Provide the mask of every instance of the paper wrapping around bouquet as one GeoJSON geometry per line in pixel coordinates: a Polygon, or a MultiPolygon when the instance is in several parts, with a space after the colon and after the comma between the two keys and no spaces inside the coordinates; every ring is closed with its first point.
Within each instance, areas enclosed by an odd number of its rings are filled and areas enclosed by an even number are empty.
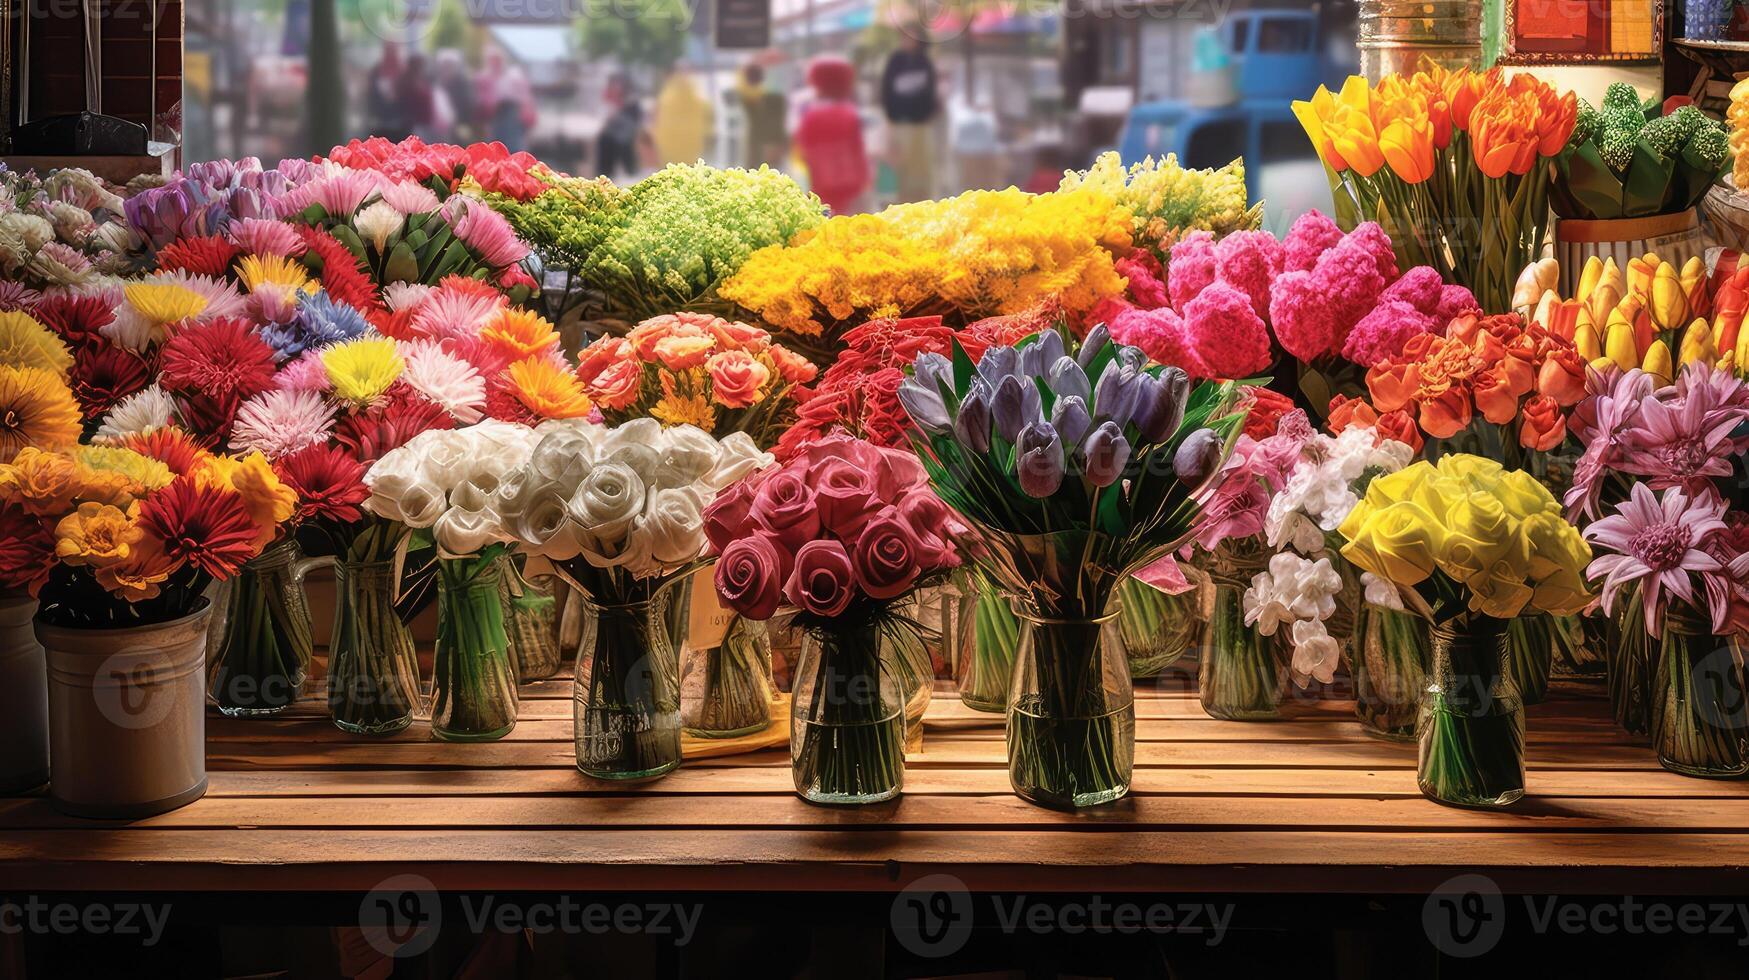
{"type": "Polygon", "coordinates": [[[1619,268],[1626,269],[1629,262],[1652,252],[1679,269],[1691,258],[1703,255],[1706,247],[1697,209],[1672,214],[1608,220],[1557,219],[1555,230],[1556,255],[1561,265],[1561,295],[1574,295],[1587,260],[1593,256],[1601,260],[1613,259],[1619,268]]]}
{"type": "Polygon", "coordinates": [[[791,697],[789,693],[778,692],[773,694],[771,705],[771,722],[765,729],[745,735],[728,738],[700,738],[682,734],[682,759],[698,759],[730,756],[788,746],[790,725],[791,697]]]}

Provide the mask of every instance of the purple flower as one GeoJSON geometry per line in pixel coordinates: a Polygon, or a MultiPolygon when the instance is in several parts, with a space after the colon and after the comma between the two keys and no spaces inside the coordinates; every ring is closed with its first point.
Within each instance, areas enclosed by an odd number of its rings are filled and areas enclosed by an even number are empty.
{"type": "Polygon", "coordinates": [[[937,391],[920,384],[914,379],[906,379],[897,389],[897,398],[913,421],[926,432],[933,435],[945,434],[951,429],[952,423],[941,394],[937,391]]]}
{"type": "Polygon", "coordinates": [[[1127,425],[1135,413],[1139,394],[1136,382],[1139,375],[1131,369],[1112,363],[1101,375],[1094,387],[1094,411],[1096,415],[1114,422],[1121,427],[1127,425]]]}
{"type": "MultiPolygon", "coordinates": [[[[1714,478],[1731,476],[1733,458],[1742,451],[1732,433],[1749,418],[1749,407],[1732,403],[1735,393],[1702,378],[1700,372],[1685,372],[1685,378],[1695,381],[1691,386],[1666,388],[1640,403],[1636,422],[1622,433],[1622,457],[1618,466],[1622,471],[1646,478],[1654,491],[1681,486],[1691,495],[1704,491],[1714,478]]],[[[1733,378],[1731,389],[1738,387],[1733,378]]]]}
{"type": "Polygon", "coordinates": [[[996,387],[992,405],[992,413],[996,432],[1005,440],[1016,444],[1021,431],[1030,424],[1042,420],[1042,398],[1034,381],[1010,374],[1002,379],[996,387]]]}
{"type": "Polygon", "coordinates": [[[1019,354],[1013,347],[994,347],[987,349],[977,365],[977,372],[993,389],[998,388],[1004,379],[1016,375],[1019,370],[1019,354]]]}
{"type": "Polygon", "coordinates": [[[1040,421],[1028,424],[1020,434],[1018,444],[1017,476],[1023,491],[1035,498],[1046,498],[1055,493],[1061,485],[1065,472],[1062,444],[1058,434],[1049,423],[1040,421]]]}
{"type": "MultiPolygon", "coordinates": [[[[1601,603],[1605,614],[1612,614],[1622,588],[1638,582],[1647,628],[1653,636],[1660,634],[1669,598],[1700,606],[1692,575],[1700,574],[1708,593],[1721,588],[1710,580],[1729,573],[1721,562],[1706,550],[1710,536],[1725,532],[1725,504],[1710,487],[1693,499],[1679,487],[1666,490],[1660,499],[1645,483],[1634,483],[1628,500],[1617,506],[1615,513],[1597,520],[1584,531],[1584,537],[1596,547],[1613,553],[1596,556],[1587,568],[1588,578],[1601,582],[1601,603]]],[[[1715,620],[1724,611],[1714,610],[1715,620]]]]}
{"type": "Polygon", "coordinates": [[[1107,421],[1099,425],[1087,437],[1083,446],[1086,478],[1096,487],[1109,487],[1118,481],[1128,463],[1132,449],[1117,424],[1107,421]]]}
{"type": "Polygon", "coordinates": [[[1071,395],[1061,397],[1053,404],[1051,422],[1066,447],[1074,448],[1079,447],[1084,437],[1092,427],[1092,418],[1082,397],[1071,395]]]}
{"type": "Polygon", "coordinates": [[[1085,403],[1091,399],[1092,395],[1091,383],[1082,367],[1073,359],[1063,355],[1050,365],[1047,376],[1047,382],[1054,393],[1061,397],[1075,396],[1085,403]]]}
{"type": "Polygon", "coordinates": [[[1112,338],[1106,325],[1102,323],[1092,328],[1083,342],[1077,356],[1077,361],[1084,370],[1090,369],[1093,362],[1100,354],[1112,338]]]}
{"type": "Polygon", "coordinates": [[[1034,377],[1042,377],[1058,360],[1067,354],[1061,336],[1054,330],[1046,330],[1031,343],[1021,349],[1019,365],[1020,373],[1034,377]]]}
{"type": "Polygon", "coordinates": [[[969,392],[961,402],[953,424],[953,436],[963,447],[976,454],[981,454],[989,451],[992,425],[989,387],[980,379],[974,379],[969,392]]]}

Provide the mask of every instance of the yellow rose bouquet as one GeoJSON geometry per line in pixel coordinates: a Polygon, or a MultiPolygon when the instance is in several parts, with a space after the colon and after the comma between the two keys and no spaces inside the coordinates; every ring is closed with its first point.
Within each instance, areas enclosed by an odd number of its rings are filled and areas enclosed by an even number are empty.
{"type": "Polygon", "coordinates": [[[1417,730],[1420,747],[1419,781],[1423,792],[1437,801],[1476,806],[1501,806],[1523,795],[1523,702],[1514,679],[1513,648],[1546,658],[1551,648],[1546,636],[1525,627],[1535,614],[1565,616],[1581,612],[1593,599],[1584,576],[1591,550],[1548,489],[1524,472],[1508,471],[1492,460],[1466,455],[1448,455],[1435,464],[1422,462],[1372,481],[1364,497],[1338,529],[1344,559],[1392,587],[1404,608],[1431,623],[1431,656],[1417,730]]]}

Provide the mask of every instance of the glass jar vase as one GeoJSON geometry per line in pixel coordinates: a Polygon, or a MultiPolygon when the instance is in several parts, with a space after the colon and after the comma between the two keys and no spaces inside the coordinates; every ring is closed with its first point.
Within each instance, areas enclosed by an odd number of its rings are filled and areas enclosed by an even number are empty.
{"type": "Polygon", "coordinates": [[[380,735],[399,731],[409,726],[420,706],[419,670],[414,641],[396,611],[396,565],[392,560],[357,562],[341,560],[334,564],[335,614],[328,661],[328,707],[335,726],[353,734],[380,735]]]}
{"type": "Polygon", "coordinates": [[[1609,620],[1604,647],[1606,681],[1613,715],[1617,725],[1631,735],[1647,735],[1650,731],[1654,692],[1653,679],[1657,651],[1645,621],[1643,605],[1636,590],[1625,594],[1614,616],[1609,620]]]}
{"type": "Polygon", "coordinates": [[[502,587],[503,561],[497,554],[483,554],[438,559],[438,628],[434,654],[431,724],[433,738],[449,741],[488,741],[503,737],[515,727],[518,711],[518,696],[506,625],[502,587]]]}
{"type": "Polygon", "coordinates": [[[671,621],[685,624],[678,640],[680,713],[683,734],[700,738],[734,738],[762,731],[770,726],[773,685],[770,634],[766,622],[747,619],[726,608],[716,595],[711,574],[706,568],[673,589],[671,595],[680,608],[671,621]]]}
{"type": "Polygon", "coordinates": [[[1523,797],[1525,786],[1525,713],[1508,665],[1507,622],[1474,614],[1430,626],[1431,662],[1417,723],[1419,789],[1436,802],[1472,807],[1504,807],[1523,797]]]}
{"type": "Polygon", "coordinates": [[[1393,741],[1415,741],[1419,703],[1426,688],[1430,641],[1426,621],[1402,610],[1368,603],[1361,610],[1360,638],[1351,658],[1357,718],[1367,734],[1393,741]]]}
{"type": "Polygon", "coordinates": [[[1556,618],[1545,614],[1527,612],[1507,621],[1508,627],[1505,641],[1508,655],[1507,666],[1524,705],[1540,704],[1546,693],[1556,647],[1558,624],[1556,618]]]}
{"type": "Polygon", "coordinates": [[[1745,651],[1741,638],[1714,636],[1709,623],[1687,611],[1672,609],[1665,619],[1662,636],[1656,642],[1657,659],[1650,704],[1650,729],[1661,766],[1677,774],[1705,778],[1740,778],[1749,775],[1749,688],[1745,679],[1745,651]]]}
{"type": "Polygon", "coordinates": [[[1014,660],[1020,637],[1020,628],[1009,601],[986,575],[969,566],[963,570],[962,598],[959,608],[958,639],[955,645],[954,678],[963,704],[977,711],[999,713],[1006,710],[1014,660]]]}
{"type": "MultiPolygon", "coordinates": [[[[1199,587],[1174,595],[1170,595],[1132,576],[1124,580],[1118,589],[1119,613],[1118,623],[1132,677],[1138,679],[1155,677],[1182,657],[1195,642],[1199,618],[1199,587]]],[[[1202,578],[1200,573],[1187,569],[1186,574],[1195,582],[1202,578]]]]}
{"type": "Polygon", "coordinates": [[[573,703],[575,751],[579,770],[594,778],[621,780],[662,776],[681,762],[681,732],[676,637],[684,641],[683,624],[677,631],[671,621],[673,583],[658,591],[652,600],[620,604],[601,604],[579,591],[571,599],[580,606],[582,638],[577,659],[573,703]]]}
{"type": "Polygon", "coordinates": [[[1133,692],[1126,653],[1116,626],[1117,610],[1094,620],[1057,619],[1018,609],[1020,636],[1007,716],[1006,745],[1011,785],[1019,797],[1042,806],[1074,810],[1117,800],[1128,793],[1133,773],[1135,726],[1133,692]]]}
{"type": "Polygon", "coordinates": [[[817,625],[804,631],[794,677],[790,732],[793,782],[798,795],[808,802],[826,804],[869,804],[898,797],[903,787],[906,690],[893,667],[901,658],[889,648],[903,639],[890,623],[878,619],[842,625],[817,625]]]}
{"type": "Polygon", "coordinates": [[[520,682],[551,678],[559,671],[562,661],[562,651],[559,640],[558,605],[555,593],[556,579],[549,575],[526,577],[516,558],[506,555],[502,583],[502,596],[507,612],[506,626],[511,643],[511,658],[516,678],[520,682]]]}
{"type": "Polygon", "coordinates": [[[1288,663],[1282,652],[1282,634],[1267,638],[1245,623],[1241,587],[1217,579],[1207,591],[1209,598],[1205,614],[1206,641],[1202,645],[1198,679],[1202,708],[1213,718],[1240,721],[1272,720],[1280,717],[1280,706],[1285,698],[1289,682],[1288,663]]]}
{"type": "Polygon", "coordinates": [[[303,559],[294,538],[271,543],[261,554],[247,562],[233,579],[225,599],[225,621],[217,649],[208,660],[208,699],[223,715],[237,717],[269,715],[283,710],[295,702],[307,676],[313,648],[311,619],[303,579],[312,568],[328,563],[328,559],[303,559]]]}

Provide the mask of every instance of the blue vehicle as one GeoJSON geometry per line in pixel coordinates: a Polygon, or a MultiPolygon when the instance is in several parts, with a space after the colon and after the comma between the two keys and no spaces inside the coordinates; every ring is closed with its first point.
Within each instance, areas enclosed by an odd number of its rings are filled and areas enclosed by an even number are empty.
{"type": "Polygon", "coordinates": [[[1232,13],[1218,29],[1198,40],[1197,66],[1213,79],[1228,71],[1236,101],[1216,107],[1176,99],[1141,103],[1131,109],[1117,147],[1126,165],[1174,152],[1185,167],[1220,167],[1240,156],[1246,160],[1248,189],[1252,200],[1269,200],[1271,215],[1300,213],[1311,207],[1329,208],[1327,185],[1312,146],[1290,108],[1291,101],[1308,98],[1332,73],[1321,50],[1318,14],[1304,10],[1266,9],[1232,13]]]}

